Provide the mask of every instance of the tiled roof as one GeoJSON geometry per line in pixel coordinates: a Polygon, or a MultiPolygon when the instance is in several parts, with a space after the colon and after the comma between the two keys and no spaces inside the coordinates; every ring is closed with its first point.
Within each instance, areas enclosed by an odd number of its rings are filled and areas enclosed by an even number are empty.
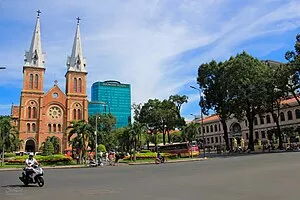
{"type": "MultiPolygon", "coordinates": [[[[214,114],[210,116],[204,118],[203,121],[204,123],[212,121],[219,121],[219,116],[218,114],[214,114]]],[[[294,97],[292,98],[286,99],[281,102],[281,104],[289,104],[296,103],[297,101],[294,97]]],[[[198,119],[197,122],[198,123],[200,122],[201,124],[201,119],[198,119]]],[[[299,98],[300,100],[300,97],[299,98]]]]}

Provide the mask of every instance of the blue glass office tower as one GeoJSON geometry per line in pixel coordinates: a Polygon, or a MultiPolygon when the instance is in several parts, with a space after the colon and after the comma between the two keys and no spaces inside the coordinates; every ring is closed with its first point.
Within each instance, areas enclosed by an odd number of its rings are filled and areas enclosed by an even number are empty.
{"type": "Polygon", "coordinates": [[[105,113],[109,113],[113,114],[116,118],[116,127],[118,128],[128,126],[131,122],[131,89],[130,84],[123,84],[118,81],[109,80],[111,81],[97,82],[93,83],[91,90],[91,102],[89,102],[88,111],[89,115],[94,115],[98,113],[101,114],[105,113]]]}

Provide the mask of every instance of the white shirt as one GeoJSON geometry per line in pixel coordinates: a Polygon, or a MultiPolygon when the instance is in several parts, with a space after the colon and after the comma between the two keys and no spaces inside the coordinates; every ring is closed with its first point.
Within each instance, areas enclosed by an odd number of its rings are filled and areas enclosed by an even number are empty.
{"type": "Polygon", "coordinates": [[[38,164],[37,160],[35,158],[29,159],[28,157],[25,161],[25,162],[27,165],[38,164]]]}

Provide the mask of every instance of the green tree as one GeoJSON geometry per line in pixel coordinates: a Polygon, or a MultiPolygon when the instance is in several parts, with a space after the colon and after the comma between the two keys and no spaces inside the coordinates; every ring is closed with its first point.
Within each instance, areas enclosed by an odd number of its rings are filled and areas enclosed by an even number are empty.
{"type": "Polygon", "coordinates": [[[48,136],[50,137],[47,137],[46,141],[48,141],[52,143],[54,150],[54,154],[59,154],[60,153],[59,148],[60,145],[59,140],[57,137],[53,136],[48,136]]]}
{"type": "Polygon", "coordinates": [[[232,101],[232,97],[229,96],[229,90],[230,85],[235,78],[230,75],[228,69],[228,62],[221,62],[217,63],[217,62],[213,60],[209,63],[201,64],[198,70],[198,74],[197,81],[202,92],[203,92],[204,96],[202,94],[200,101],[199,105],[200,105],[204,114],[208,114],[208,110],[214,110],[218,115],[224,131],[224,139],[226,146],[227,151],[230,149],[228,137],[228,132],[227,121],[232,114],[232,108],[233,106],[232,101]]]}
{"type": "Polygon", "coordinates": [[[283,150],[283,141],[281,129],[279,119],[280,114],[280,110],[285,106],[289,106],[287,105],[283,105],[282,102],[288,95],[289,91],[288,87],[289,77],[289,73],[284,65],[278,64],[265,63],[269,66],[269,70],[267,92],[268,97],[265,106],[265,111],[266,113],[270,112],[275,123],[277,128],[276,130],[276,134],[274,135],[278,136],[279,140],[279,144],[278,148],[283,150]]]}
{"type": "Polygon", "coordinates": [[[54,153],[54,149],[53,145],[50,140],[48,140],[44,143],[43,148],[43,155],[47,156],[55,154],[54,153]]]}
{"type": "Polygon", "coordinates": [[[19,133],[17,129],[11,125],[11,118],[8,116],[0,116],[0,148],[2,149],[4,144],[5,150],[6,151],[11,152],[19,150],[21,145],[23,142],[23,140],[20,140],[19,137],[19,133]]]}
{"type": "Polygon", "coordinates": [[[187,141],[191,142],[195,140],[196,140],[197,135],[199,135],[199,124],[193,123],[191,123],[189,124],[183,128],[181,138],[182,136],[183,141],[187,141]]]}
{"type": "Polygon", "coordinates": [[[99,144],[98,147],[98,152],[106,152],[106,148],[105,145],[101,144],[99,144]]]}
{"type": "Polygon", "coordinates": [[[288,62],[289,63],[285,65],[286,68],[289,72],[290,78],[288,86],[289,90],[297,101],[300,106],[300,98],[298,94],[299,93],[300,85],[300,34],[297,34],[296,39],[295,45],[294,46],[294,50],[290,51],[287,51],[285,55],[285,58],[288,62]]]}
{"type": "MultiPolygon", "coordinates": [[[[107,149],[112,150],[115,146],[115,139],[112,133],[115,129],[116,122],[116,118],[111,114],[100,114],[98,115],[97,124],[97,143],[99,144],[101,143],[105,145],[107,149]]],[[[94,132],[96,127],[96,115],[94,115],[89,117],[89,123],[93,130],[94,132]]],[[[92,148],[90,149],[95,149],[95,136],[92,136],[89,141],[89,146],[92,148]]]]}
{"type": "Polygon", "coordinates": [[[230,84],[228,88],[229,96],[232,100],[232,106],[231,108],[234,115],[237,119],[242,119],[245,115],[249,123],[249,137],[248,150],[254,151],[253,131],[254,121],[254,117],[265,112],[264,107],[268,101],[268,97],[269,97],[267,89],[268,87],[268,67],[260,61],[244,52],[241,54],[239,54],[235,57],[230,59],[227,64],[228,71],[227,75],[229,80],[231,80],[230,84]]]}
{"type": "MultiPolygon", "coordinates": [[[[176,107],[176,104],[170,100],[165,100],[161,101],[157,99],[149,99],[148,102],[143,105],[140,111],[140,113],[138,121],[139,122],[146,125],[148,130],[152,130],[150,131],[155,134],[154,135],[158,133],[162,133],[163,138],[163,142],[165,145],[166,141],[165,134],[170,132],[169,131],[176,128],[177,127],[181,127],[186,124],[185,123],[184,119],[179,116],[178,115],[178,109],[181,107],[176,107]]],[[[168,139],[169,143],[170,141],[170,136],[168,139]]]]}
{"type": "Polygon", "coordinates": [[[83,119],[82,121],[73,121],[71,126],[70,126],[67,128],[68,132],[68,140],[73,149],[76,149],[76,151],[79,155],[79,158],[81,162],[83,156],[85,156],[88,146],[89,142],[93,137],[93,129],[90,124],[86,123],[83,119]]]}

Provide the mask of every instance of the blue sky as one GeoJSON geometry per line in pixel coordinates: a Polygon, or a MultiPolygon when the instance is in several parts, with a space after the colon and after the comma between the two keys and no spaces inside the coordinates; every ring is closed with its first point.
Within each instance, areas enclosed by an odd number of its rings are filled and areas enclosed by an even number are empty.
{"type": "Polygon", "coordinates": [[[4,66],[8,69],[0,71],[0,115],[9,114],[11,103],[19,104],[20,94],[22,86],[22,72],[24,51],[29,49],[36,18],[36,10],[41,9],[41,26],[42,48],[46,55],[45,91],[52,87],[55,79],[59,81],[59,85],[63,91],[65,86],[66,58],[71,52],[77,17],[81,18],[81,32],[83,53],[87,61],[89,99],[92,82],[112,79],[132,84],[132,103],[142,103],[151,98],[163,99],[173,94],[184,94],[189,97],[189,101],[182,109],[182,113],[188,120],[193,118],[190,114],[199,114],[199,95],[197,91],[190,88],[189,85],[196,85],[197,70],[199,65],[214,59],[219,61],[227,59],[232,55],[245,50],[257,58],[284,61],[284,53],[293,48],[296,34],[300,32],[300,5],[298,0],[156,0],[134,0],[130,1],[116,0],[105,1],[93,0],[86,1],[76,0],[54,0],[48,1],[26,0],[0,0],[0,66],[4,66]]]}

